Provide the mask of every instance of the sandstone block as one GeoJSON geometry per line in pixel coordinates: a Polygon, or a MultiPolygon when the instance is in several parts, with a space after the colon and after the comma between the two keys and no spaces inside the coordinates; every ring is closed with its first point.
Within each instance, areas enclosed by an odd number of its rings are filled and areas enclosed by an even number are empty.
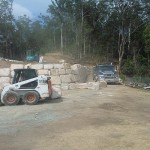
{"type": "Polygon", "coordinates": [[[10,83],[10,77],[0,77],[0,84],[10,83]]]}
{"type": "Polygon", "coordinates": [[[63,63],[65,69],[71,69],[71,65],[68,63],[63,63]]]}
{"type": "Polygon", "coordinates": [[[65,75],[66,74],[66,70],[64,69],[59,69],[59,75],[65,75]]]}
{"type": "Polygon", "coordinates": [[[11,68],[11,70],[18,69],[23,69],[24,67],[24,65],[22,64],[11,64],[10,70],[11,68]]]}
{"type": "Polygon", "coordinates": [[[79,89],[88,89],[88,83],[76,83],[76,88],[79,89]]]}
{"type": "Polygon", "coordinates": [[[10,68],[2,68],[4,69],[0,69],[0,77],[6,77],[10,76],[10,68]]]}
{"type": "Polygon", "coordinates": [[[71,82],[78,82],[80,79],[79,75],[71,74],[70,75],[71,82]]]}
{"type": "Polygon", "coordinates": [[[64,65],[62,64],[54,64],[54,69],[64,69],[64,65]]]}
{"type": "Polygon", "coordinates": [[[3,88],[6,86],[10,85],[10,83],[4,83],[0,84],[0,92],[2,92],[3,88]]]}
{"type": "Polygon", "coordinates": [[[79,82],[81,83],[85,83],[87,80],[88,73],[87,68],[88,67],[82,66],[79,64],[74,64],[76,65],[72,65],[71,68],[71,73],[77,75],[79,75],[80,79],[79,77],[79,82]]]}
{"type": "Polygon", "coordinates": [[[24,69],[31,68],[31,63],[27,64],[23,67],[26,68],[24,69]]]}
{"type": "Polygon", "coordinates": [[[70,83],[69,86],[69,90],[73,90],[77,88],[76,85],[76,83],[70,83]]]}
{"type": "Polygon", "coordinates": [[[39,70],[44,68],[43,64],[32,64],[31,67],[33,69],[35,69],[39,70]]]}
{"type": "Polygon", "coordinates": [[[58,76],[59,74],[59,69],[51,69],[50,71],[52,76],[58,76]]]}
{"type": "Polygon", "coordinates": [[[52,85],[60,85],[61,84],[61,80],[59,76],[51,76],[51,79],[52,85]]]}
{"type": "Polygon", "coordinates": [[[78,82],[83,83],[87,81],[88,74],[87,71],[87,67],[83,66],[82,65],[79,69],[79,73],[80,81],[78,82]]]}
{"type": "Polygon", "coordinates": [[[70,75],[60,75],[61,82],[64,83],[71,83],[70,75]]]}
{"type": "Polygon", "coordinates": [[[61,88],[61,85],[54,85],[51,87],[61,88]]]}
{"type": "Polygon", "coordinates": [[[56,87],[52,87],[52,93],[51,98],[54,99],[60,98],[62,96],[62,92],[60,88],[56,87]]]}
{"type": "Polygon", "coordinates": [[[74,64],[76,65],[72,65],[71,68],[71,73],[73,74],[77,74],[75,75],[79,74],[79,68],[82,66],[79,64],[74,64]]]}
{"type": "Polygon", "coordinates": [[[88,85],[88,89],[95,90],[100,90],[100,83],[98,82],[89,82],[88,85]]]}
{"type": "Polygon", "coordinates": [[[54,65],[52,64],[44,64],[44,69],[53,69],[54,67],[54,65]]]}
{"type": "Polygon", "coordinates": [[[40,69],[42,70],[38,70],[38,75],[49,75],[49,74],[48,70],[40,69]]]}
{"type": "Polygon", "coordinates": [[[99,81],[100,87],[104,88],[107,87],[107,82],[103,80],[101,81],[99,81]]]}
{"type": "Polygon", "coordinates": [[[50,76],[51,75],[51,71],[49,69],[48,71],[48,75],[50,76]]]}
{"type": "Polygon", "coordinates": [[[75,64],[71,66],[71,69],[74,70],[78,70],[79,67],[80,69],[81,65],[79,64],[75,64]]]}
{"type": "Polygon", "coordinates": [[[60,61],[59,59],[59,63],[65,63],[66,61],[62,59],[60,61]]]}
{"type": "Polygon", "coordinates": [[[14,76],[14,71],[12,71],[10,72],[12,79],[14,76]]]}
{"type": "Polygon", "coordinates": [[[71,69],[66,69],[66,74],[71,74],[71,69]]]}
{"type": "Polygon", "coordinates": [[[61,85],[61,89],[64,90],[69,90],[69,84],[67,83],[62,83],[61,85]]]}

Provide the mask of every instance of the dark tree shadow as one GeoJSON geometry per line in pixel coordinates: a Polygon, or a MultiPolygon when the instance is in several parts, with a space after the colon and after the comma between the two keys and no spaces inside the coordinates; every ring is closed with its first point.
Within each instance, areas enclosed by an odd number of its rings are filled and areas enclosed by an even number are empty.
{"type": "Polygon", "coordinates": [[[45,104],[54,103],[59,103],[63,102],[63,98],[62,97],[60,98],[55,99],[47,98],[38,102],[37,105],[45,104]]]}

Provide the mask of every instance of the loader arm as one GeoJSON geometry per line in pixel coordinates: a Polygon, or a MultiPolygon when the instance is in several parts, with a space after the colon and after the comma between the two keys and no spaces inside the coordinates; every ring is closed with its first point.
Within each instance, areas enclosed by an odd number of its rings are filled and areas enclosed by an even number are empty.
{"type": "Polygon", "coordinates": [[[25,80],[11,85],[10,88],[13,88],[18,89],[23,85],[29,83],[30,83],[39,79],[39,78],[40,77],[42,78],[42,76],[40,76],[38,77],[36,77],[31,79],[25,80]]]}

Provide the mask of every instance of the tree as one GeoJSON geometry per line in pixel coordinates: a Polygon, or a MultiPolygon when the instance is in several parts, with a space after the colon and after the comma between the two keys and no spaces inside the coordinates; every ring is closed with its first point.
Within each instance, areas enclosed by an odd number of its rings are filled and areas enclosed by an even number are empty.
{"type": "Polygon", "coordinates": [[[48,11],[50,13],[55,16],[56,20],[58,20],[57,24],[58,23],[59,24],[60,32],[60,37],[61,45],[60,43],[61,51],[63,53],[64,44],[63,35],[63,30],[64,24],[65,20],[64,22],[65,16],[65,10],[64,12],[65,8],[65,5],[66,1],[64,0],[58,1],[60,0],[53,0],[52,3],[53,4],[49,6],[48,11]]]}
{"type": "MultiPolygon", "coordinates": [[[[122,1],[120,1],[114,0],[110,1],[111,8],[110,19],[109,19],[114,27],[115,32],[118,33],[118,56],[119,61],[118,68],[120,72],[123,58],[125,54],[126,53],[131,50],[131,45],[133,45],[133,42],[134,40],[131,38],[133,34],[134,34],[144,25],[145,21],[142,16],[146,16],[144,12],[144,8],[146,4],[143,1],[143,3],[137,0],[131,1],[130,0],[122,1]],[[131,41],[132,39],[133,41],[131,41]]],[[[135,53],[134,51],[134,55],[135,57],[135,53]]]]}
{"type": "Polygon", "coordinates": [[[4,57],[11,58],[12,56],[12,43],[13,45],[12,41],[13,33],[14,28],[13,23],[12,6],[13,0],[1,0],[0,3],[0,34],[2,38],[3,36],[3,39],[0,44],[1,44],[1,52],[4,57]]]}
{"type": "Polygon", "coordinates": [[[28,41],[30,48],[31,49],[37,52],[40,52],[40,50],[44,44],[46,39],[43,27],[42,26],[39,21],[35,21],[31,23],[30,28],[30,32],[29,43],[28,41]]]}
{"type": "Polygon", "coordinates": [[[18,20],[16,20],[15,25],[16,25],[15,38],[15,43],[16,47],[15,47],[18,52],[21,55],[17,57],[21,57],[23,59],[25,55],[27,49],[31,49],[30,43],[31,29],[30,27],[31,21],[25,14],[24,16],[20,16],[18,20]]]}
{"type": "Polygon", "coordinates": [[[148,23],[145,28],[144,33],[143,31],[143,35],[145,42],[145,51],[148,55],[148,68],[150,65],[150,55],[149,57],[150,53],[150,23],[148,23]]]}

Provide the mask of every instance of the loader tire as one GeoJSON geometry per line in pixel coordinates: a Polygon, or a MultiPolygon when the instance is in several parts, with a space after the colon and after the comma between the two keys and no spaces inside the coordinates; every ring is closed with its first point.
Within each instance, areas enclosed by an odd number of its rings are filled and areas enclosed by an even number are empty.
{"type": "MultiPolygon", "coordinates": [[[[1,99],[0,100],[0,106],[4,105],[3,104],[1,101],[1,99]]],[[[1,94],[0,97],[1,98],[1,94]]]]}
{"type": "Polygon", "coordinates": [[[9,105],[9,106],[13,105],[17,105],[19,102],[19,98],[17,93],[12,91],[9,91],[11,92],[8,92],[4,95],[3,99],[4,105],[9,105]]]}
{"type": "Polygon", "coordinates": [[[37,92],[33,91],[30,91],[24,94],[23,99],[24,103],[28,105],[32,105],[36,104],[39,100],[39,94],[37,92]]]}
{"type": "Polygon", "coordinates": [[[4,103],[0,102],[0,106],[4,105],[2,104],[4,103]]]}

